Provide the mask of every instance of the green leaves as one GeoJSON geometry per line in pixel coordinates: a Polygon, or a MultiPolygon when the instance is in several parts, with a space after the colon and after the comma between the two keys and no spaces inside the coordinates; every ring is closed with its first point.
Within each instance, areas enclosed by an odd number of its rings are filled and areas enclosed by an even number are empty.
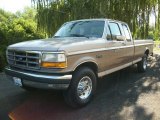
{"type": "Polygon", "coordinates": [[[37,39],[46,37],[44,36],[46,35],[42,32],[37,30],[37,24],[35,19],[36,11],[30,8],[25,8],[24,12],[17,12],[16,14],[12,14],[4,11],[0,9],[0,71],[2,70],[6,63],[5,58],[6,58],[5,55],[6,48],[8,45],[23,41],[37,39]]]}
{"type": "MultiPolygon", "coordinates": [[[[58,28],[62,24],[67,21],[79,19],[92,18],[107,18],[120,20],[128,23],[130,27],[133,32],[134,37],[138,38],[145,38],[148,36],[149,26],[149,17],[151,12],[152,12],[153,8],[157,6],[160,0],[56,0],[52,1],[48,0],[32,0],[36,7],[38,11],[37,18],[38,25],[38,29],[40,29],[48,33],[49,36],[52,36],[53,34],[58,28]]],[[[160,21],[160,17],[160,15],[156,17],[159,18],[158,21],[160,21]]],[[[160,26],[160,24],[157,25],[160,26]]]]}

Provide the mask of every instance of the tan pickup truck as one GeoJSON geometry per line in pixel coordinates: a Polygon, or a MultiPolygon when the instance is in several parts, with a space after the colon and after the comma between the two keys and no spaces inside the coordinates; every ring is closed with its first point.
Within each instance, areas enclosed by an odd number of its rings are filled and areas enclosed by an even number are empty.
{"type": "Polygon", "coordinates": [[[13,80],[15,84],[27,90],[32,90],[32,88],[55,89],[59,89],[64,90],[64,97],[67,103],[73,107],[79,107],[87,104],[92,98],[95,93],[96,89],[96,85],[98,78],[135,64],[137,64],[138,70],[140,72],[145,72],[147,68],[147,57],[153,53],[153,40],[133,40],[128,26],[126,23],[114,20],[106,19],[87,19],[83,20],[80,20],[68,22],[62,25],[62,26],[55,34],[53,38],[36,40],[18,43],[13,45],[10,45],[7,50],[7,54],[8,66],[5,70],[6,74],[13,80]]]}

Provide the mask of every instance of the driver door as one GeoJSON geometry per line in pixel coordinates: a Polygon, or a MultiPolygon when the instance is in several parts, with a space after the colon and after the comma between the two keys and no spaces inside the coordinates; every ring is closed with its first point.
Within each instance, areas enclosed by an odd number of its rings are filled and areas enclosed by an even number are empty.
{"type": "Polygon", "coordinates": [[[125,48],[126,44],[126,42],[127,41],[123,40],[120,41],[116,39],[116,36],[123,36],[122,32],[120,27],[121,27],[119,23],[118,22],[114,22],[110,21],[108,22],[107,35],[106,50],[105,54],[106,64],[105,66],[107,71],[108,70],[114,69],[122,65],[126,64],[125,59],[125,55],[127,52],[125,48]]]}

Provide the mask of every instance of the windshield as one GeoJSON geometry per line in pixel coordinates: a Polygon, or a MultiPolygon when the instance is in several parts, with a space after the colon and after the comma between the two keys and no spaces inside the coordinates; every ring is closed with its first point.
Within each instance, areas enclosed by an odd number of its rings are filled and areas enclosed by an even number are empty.
{"type": "Polygon", "coordinates": [[[95,21],[78,21],[65,23],[56,33],[54,37],[85,37],[89,38],[90,37],[94,37],[101,38],[103,34],[104,28],[104,26],[105,22],[103,21],[93,20],[95,21]]]}

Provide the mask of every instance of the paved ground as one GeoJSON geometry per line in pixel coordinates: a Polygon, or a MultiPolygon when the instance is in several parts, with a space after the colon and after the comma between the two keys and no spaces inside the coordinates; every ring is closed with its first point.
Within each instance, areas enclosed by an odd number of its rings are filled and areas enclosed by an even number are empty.
{"type": "Polygon", "coordinates": [[[160,120],[160,57],[155,56],[149,64],[149,68],[146,73],[142,73],[140,74],[136,72],[136,67],[131,67],[116,73],[109,75],[102,79],[98,83],[98,88],[97,93],[93,101],[87,106],[83,108],[79,109],[72,109],[66,105],[62,96],[62,92],[52,91],[37,91],[33,93],[26,92],[23,90],[13,85],[12,82],[7,79],[3,73],[0,73],[0,120],[8,120],[9,118],[8,116],[14,120],[160,120]]]}

